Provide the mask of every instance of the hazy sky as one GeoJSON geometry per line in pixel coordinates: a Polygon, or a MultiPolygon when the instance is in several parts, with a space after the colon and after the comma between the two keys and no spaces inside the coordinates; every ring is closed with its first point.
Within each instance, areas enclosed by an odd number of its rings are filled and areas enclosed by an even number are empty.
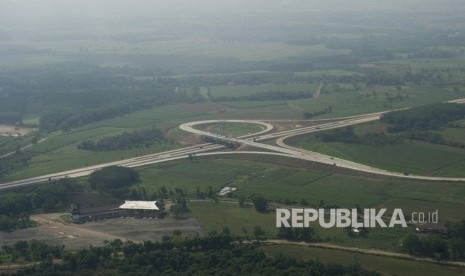
{"type": "Polygon", "coordinates": [[[323,9],[327,10],[348,9],[376,9],[380,8],[399,9],[421,10],[428,8],[452,10],[463,5],[463,0],[444,0],[440,1],[432,0],[338,0],[194,0],[79,0],[0,0],[0,15],[10,17],[11,16],[25,18],[30,17],[55,16],[61,17],[78,16],[123,16],[148,15],[162,13],[168,13],[172,14],[181,13],[238,12],[259,12],[263,10],[273,9],[285,11],[289,9],[323,9]]]}
{"type": "Polygon", "coordinates": [[[176,26],[182,25],[190,27],[198,25],[215,27],[219,22],[239,26],[243,29],[244,22],[250,23],[251,27],[259,23],[268,22],[271,26],[276,23],[284,25],[291,19],[296,20],[325,20],[330,23],[346,18],[353,21],[358,19],[357,24],[372,24],[373,18],[381,18],[380,13],[384,13],[385,18],[392,19],[396,16],[408,18],[410,13],[418,13],[428,21],[432,13],[456,13],[458,17],[464,9],[463,0],[332,0],[176,0],[0,0],[0,32],[8,31],[15,34],[34,34],[51,31],[62,30],[79,30],[91,33],[97,29],[114,32],[120,29],[141,28],[153,28],[159,26],[166,28],[173,26],[174,31],[180,30],[176,26]],[[365,17],[371,20],[364,23],[365,17]]]}
{"type": "MultiPolygon", "coordinates": [[[[171,55],[172,45],[167,46],[165,41],[175,41],[179,49],[173,53],[197,56],[208,54],[211,50],[204,43],[217,47],[217,52],[221,52],[224,47],[221,43],[245,42],[258,43],[265,42],[284,43],[297,40],[314,40],[326,36],[354,37],[372,35],[388,35],[399,30],[407,30],[415,34],[419,30],[438,28],[445,30],[456,27],[460,32],[465,20],[465,6],[461,0],[252,0],[0,0],[0,49],[8,53],[17,53],[21,47],[25,53],[43,52],[48,55],[46,59],[53,55],[80,55],[86,51],[99,54],[116,52],[125,54],[142,53],[161,53],[171,55]]],[[[223,51],[225,55],[232,51],[254,52],[248,48],[241,49],[231,46],[223,51]]],[[[283,52],[280,47],[269,51],[283,52]]],[[[12,55],[11,60],[17,62],[12,55]]]]}

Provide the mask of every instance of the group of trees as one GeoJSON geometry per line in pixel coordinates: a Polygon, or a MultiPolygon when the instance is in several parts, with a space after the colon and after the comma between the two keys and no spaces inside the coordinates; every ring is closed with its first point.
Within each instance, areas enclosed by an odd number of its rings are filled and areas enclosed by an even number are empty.
{"type": "Polygon", "coordinates": [[[430,30],[420,29],[412,29],[411,26],[405,26],[402,31],[397,30],[386,35],[369,35],[363,36],[357,39],[333,38],[327,38],[325,41],[328,47],[339,49],[351,49],[351,56],[358,57],[366,61],[387,60],[391,59],[401,53],[406,54],[410,57],[419,58],[450,58],[463,53],[454,49],[464,41],[464,37],[455,35],[449,31],[439,32],[430,30]],[[449,49],[443,49],[444,45],[451,46],[449,49]]]}
{"type": "Polygon", "coordinates": [[[445,139],[441,134],[432,132],[422,131],[410,131],[406,136],[406,138],[413,140],[417,140],[424,141],[430,143],[444,145],[460,148],[465,148],[465,143],[458,141],[454,141],[445,139]]]}
{"type": "Polygon", "coordinates": [[[457,222],[448,224],[448,226],[450,233],[449,247],[450,249],[450,255],[452,259],[461,260],[465,260],[465,218],[464,220],[457,222]]]}
{"type": "Polygon", "coordinates": [[[448,245],[444,240],[436,236],[429,236],[420,238],[414,233],[408,235],[403,239],[402,244],[404,251],[411,254],[424,256],[439,259],[448,259],[449,257],[448,245]]]}
{"type": "Polygon", "coordinates": [[[261,251],[259,244],[245,244],[235,243],[233,238],[227,233],[217,233],[213,232],[204,237],[184,238],[178,233],[170,237],[166,236],[159,242],[146,241],[139,244],[127,241],[114,240],[101,247],[93,247],[73,252],[64,252],[61,258],[58,254],[54,257],[62,261],[53,263],[46,261],[37,265],[23,268],[19,273],[23,275],[55,275],[65,273],[69,275],[100,274],[137,275],[191,275],[195,274],[210,275],[220,274],[225,275],[299,275],[303,274],[316,275],[379,275],[377,272],[364,270],[359,265],[345,266],[333,264],[324,264],[318,261],[304,261],[282,256],[274,258],[268,257],[261,251]]]}
{"type": "Polygon", "coordinates": [[[137,171],[133,169],[119,166],[109,166],[93,172],[89,175],[88,180],[91,188],[97,190],[110,193],[120,198],[124,197],[128,190],[127,188],[139,181],[139,175],[137,171]]]}
{"type": "Polygon", "coordinates": [[[5,112],[0,112],[0,122],[8,124],[14,124],[20,122],[22,122],[22,116],[23,116],[20,112],[12,111],[3,111],[5,112]]]}
{"type": "Polygon", "coordinates": [[[437,103],[403,110],[395,111],[383,114],[381,118],[381,122],[393,125],[388,128],[388,132],[397,132],[409,130],[427,130],[436,129],[447,124],[449,122],[461,119],[465,117],[465,106],[453,103],[437,103]]]}
{"type": "MultiPolygon", "coordinates": [[[[27,106],[27,96],[22,93],[14,92],[16,93],[2,93],[2,86],[0,86],[0,123],[7,124],[16,124],[21,123],[24,114],[27,106]]],[[[1,76],[0,79],[0,84],[5,85],[1,81],[1,76]]]]}
{"type": "Polygon", "coordinates": [[[257,212],[259,212],[263,213],[268,211],[268,200],[262,196],[260,195],[252,195],[251,199],[255,208],[257,212]]]}
{"type": "Polygon", "coordinates": [[[24,68],[13,70],[2,70],[0,76],[0,98],[0,122],[21,124],[24,115],[29,110],[44,110],[40,118],[40,129],[46,131],[67,130],[100,120],[107,119],[126,114],[143,109],[178,101],[186,102],[190,100],[189,95],[174,92],[178,84],[177,78],[159,78],[152,74],[161,72],[140,72],[136,69],[125,67],[106,68],[94,65],[73,63],[62,63],[58,64],[38,66],[37,68],[24,68]],[[140,79],[133,77],[137,73],[144,73],[154,77],[150,79],[140,79]]]}
{"type": "Polygon", "coordinates": [[[310,119],[324,114],[328,114],[332,112],[332,106],[329,106],[324,109],[319,111],[307,112],[304,113],[304,118],[306,119],[310,119]]]}
{"type": "Polygon", "coordinates": [[[40,129],[47,132],[58,130],[68,131],[72,128],[78,127],[93,122],[108,119],[121,115],[127,114],[135,111],[154,106],[155,104],[159,105],[163,103],[156,103],[155,98],[151,99],[145,98],[144,99],[132,100],[106,104],[97,108],[90,108],[86,106],[78,108],[74,108],[70,107],[66,108],[55,108],[45,112],[40,119],[40,129]]]}
{"type": "Polygon", "coordinates": [[[313,94],[308,91],[289,92],[283,91],[265,91],[267,92],[262,92],[251,95],[243,96],[221,96],[212,98],[211,100],[216,102],[235,101],[263,101],[282,100],[303,99],[308,98],[312,98],[313,94]]]}
{"type": "MultiPolygon", "coordinates": [[[[220,97],[206,98],[198,93],[186,93],[182,91],[201,86],[206,87],[228,85],[239,85],[280,84],[300,82],[305,83],[328,83],[328,87],[332,85],[351,84],[355,87],[362,85],[386,85],[400,87],[409,83],[421,85],[427,82],[452,85],[459,87],[464,84],[462,80],[455,77],[461,68],[425,68],[419,69],[405,68],[395,71],[374,70],[359,67],[357,63],[347,63],[347,58],[330,56],[332,57],[319,58],[323,60],[305,59],[301,61],[276,62],[264,65],[257,64],[255,69],[266,68],[274,72],[262,72],[235,74],[175,77],[161,76],[161,72],[125,67],[106,68],[92,65],[71,63],[43,66],[32,71],[26,69],[13,71],[4,70],[0,72],[0,95],[3,99],[0,103],[0,122],[22,124],[22,118],[28,110],[45,110],[40,119],[40,128],[45,131],[67,130],[100,120],[111,118],[147,108],[177,102],[222,101],[232,101],[283,100],[307,98],[312,97],[311,91],[290,91],[272,90],[247,96],[228,95],[220,97]],[[298,75],[291,72],[320,69],[341,68],[340,63],[346,64],[344,68],[354,72],[354,74],[330,74],[298,75]],[[137,74],[149,74],[142,78],[136,78],[137,74]]],[[[363,50],[364,55],[384,56],[384,53],[373,53],[363,50]]],[[[356,60],[361,61],[357,55],[356,60]]]]}
{"type": "Polygon", "coordinates": [[[355,143],[369,145],[374,145],[378,146],[391,145],[402,143],[403,140],[401,136],[388,135],[383,132],[369,132],[362,135],[356,134],[352,126],[346,126],[348,127],[334,129],[326,131],[316,134],[316,138],[324,142],[332,142],[355,143]]]}
{"type": "Polygon", "coordinates": [[[86,140],[82,142],[78,145],[78,149],[84,150],[97,151],[102,151],[121,150],[133,148],[143,147],[147,147],[156,143],[166,142],[166,140],[162,132],[156,127],[153,127],[149,129],[136,130],[129,133],[125,131],[123,134],[115,136],[103,138],[95,142],[91,140],[86,140]]]}
{"type": "Polygon", "coordinates": [[[23,153],[19,152],[19,146],[16,151],[16,154],[1,158],[0,159],[0,176],[16,170],[18,170],[24,167],[28,164],[28,162],[32,157],[33,156],[29,153],[23,153]]]}
{"type": "Polygon", "coordinates": [[[181,194],[177,194],[173,199],[173,203],[174,203],[170,208],[170,212],[176,217],[174,218],[178,218],[182,217],[183,214],[190,211],[187,205],[187,199],[183,196],[181,194]]]}
{"type": "Polygon", "coordinates": [[[13,192],[6,193],[0,196],[0,230],[5,231],[10,231],[19,228],[26,228],[31,226],[29,219],[29,215],[35,210],[39,210],[45,212],[53,212],[65,209],[64,203],[66,200],[68,195],[72,192],[81,190],[81,188],[73,179],[65,178],[52,183],[44,184],[34,188],[29,188],[23,191],[13,192]]]}
{"type": "Polygon", "coordinates": [[[415,234],[409,234],[403,239],[402,244],[403,250],[410,254],[423,256],[440,259],[465,260],[465,220],[448,224],[449,232],[448,236],[431,235],[420,237],[415,234]]]}
{"type": "Polygon", "coordinates": [[[1,249],[0,257],[0,262],[14,263],[29,262],[42,262],[48,265],[52,265],[53,260],[62,258],[64,254],[64,247],[60,246],[53,246],[43,242],[34,239],[30,241],[19,241],[12,245],[3,245],[1,249]]]}

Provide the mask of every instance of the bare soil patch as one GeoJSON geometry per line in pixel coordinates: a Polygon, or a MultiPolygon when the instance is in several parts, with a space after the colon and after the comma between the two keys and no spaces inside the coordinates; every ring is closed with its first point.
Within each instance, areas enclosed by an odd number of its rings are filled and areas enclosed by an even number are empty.
{"type": "Polygon", "coordinates": [[[55,245],[64,245],[68,249],[76,249],[87,248],[91,245],[102,245],[105,240],[121,239],[122,241],[129,240],[136,242],[142,242],[145,240],[160,240],[163,236],[172,234],[174,230],[179,230],[186,236],[190,236],[201,235],[205,232],[201,224],[196,219],[185,219],[177,220],[172,218],[156,219],[118,218],[80,224],[64,223],[60,216],[64,214],[57,213],[52,214],[43,214],[31,216],[31,219],[39,223],[39,227],[18,230],[10,233],[4,232],[0,232],[0,245],[11,245],[20,240],[30,240],[34,239],[39,240],[55,245]]]}
{"type": "Polygon", "coordinates": [[[32,128],[24,128],[8,125],[0,125],[0,136],[10,136],[17,137],[26,135],[35,130],[37,129],[32,128]]]}

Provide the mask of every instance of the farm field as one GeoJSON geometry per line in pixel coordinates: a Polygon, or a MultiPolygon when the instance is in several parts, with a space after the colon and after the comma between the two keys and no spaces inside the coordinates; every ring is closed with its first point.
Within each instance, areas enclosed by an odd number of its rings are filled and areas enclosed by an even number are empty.
{"type": "Polygon", "coordinates": [[[194,161],[185,160],[156,165],[137,169],[141,176],[141,181],[138,185],[148,190],[159,191],[163,186],[168,190],[179,188],[194,196],[198,190],[205,193],[210,186],[215,193],[225,186],[229,186],[239,188],[234,194],[248,196],[259,194],[273,202],[296,204],[300,203],[302,199],[306,200],[310,206],[339,206],[345,208],[354,208],[357,204],[362,208],[402,208],[407,212],[421,211],[430,212],[438,209],[441,221],[457,221],[465,218],[461,210],[465,209],[465,204],[462,199],[465,195],[465,187],[459,183],[439,183],[378,179],[356,176],[346,176],[325,171],[295,169],[271,164],[232,160],[200,160],[194,161]]]}
{"type": "MultiPolygon", "coordinates": [[[[260,226],[264,231],[264,237],[271,239],[275,239],[279,229],[275,226],[276,216],[274,212],[264,213],[258,213],[250,204],[245,207],[241,207],[235,202],[221,202],[217,203],[210,201],[190,201],[189,206],[191,211],[186,216],[194,218],[204,225],[208,230],[222,231],[223,227],[228,227],[232,234],[251,239],[255,239],[254,234],[254,230],[255,226],[260,226]]],[[[310,225],[315,231],[316,235],[324,242],[348,246],[363,248],[373,248],[394,251],[400,251],[400,242],[403,237],[409,233],[415,232],[413,228],[403,228],[387,229],[378,228],[370,229],[366,237],[349,237],[344,229],[338,228],[332,228],[330,229],[322,228],[317,224],[310,225]]]]}
{"type": "Polygon", "coordinates": [[[356,264],[371,270],[375,270],[385,275],[410,275],[414,276],[433,275],[463,275],[465,272],[464,268],[460,268],[422,262],[377,256],[327,249],[300,246],[284,245],[265,245],[261,248],[267,255],[274,256],[286,255],[291,256],[298,256],[304,260],[318,260],[324,263],[338,263],[346,265],[356,264]]]}
{"type": "MultiPolygon", "coordinates": [[[[240,101],[216,103],[181,104],[161,106],[93,123],[74,129],[69,132],[54,132],[42,135],[41,140],[37,145],[28,148],[26,152],[38,153],[43,154],[47,152],[47,156],[34,156],[29,165],[17,173],[11,173],[3,176],[4,181],[16,179],[21,175],[26,176],[35,176],[67,169],[82,167],[86,164],[93,164],[156,152],[165,149],[170,149],[179,145],[163,146],[155,149],[139,150],[105,153],[92,153],[80,151],[76,148],[77,144],[87,139],[95,139],[118,134],[136,129],[155,126],[166,132],[177,129],[178,125],[184,122],[196,120],[223,119],[303,119],[306,112],[319,111],[327,107],[332,107],[332,112],[320,116],[314,119],[346,116],[374,112],[383,110],[384,96],[374,97],[365,95],[359,91],[349,91],[336,93],[323,94],[317,98],[294,100],[266,101],[240,101]]],[[[394,106],[401,107],[455,98],[459,95],[452,91],[444,91],[440,93],[432,89],[420,90],[412,89],[407,92],[410,96],[394,106]]],[[[461,176],[463,163],[456,163],[445,166],[437,160],[431,160],[433,169],[432,173],[439,175],[452,175],[461,176]],[[434,171],[435,165],[442,167],[434,171]]],[[[411,173],[431,173],[431,167],[419,168],[411,166],[411,173]]],[[[423,154],[428,155],[433,155],[443,150],[432,147],[423,154]]],[[[21,146],[26,146],[30,144],[30,136],[24,136],[20,142],[21,146]]],[[[231,129],[232,134],[245,132],[250,133],[250,129],[238,130],[231,129]]],[[[393,166],[382,164],[386,168],[395,170],[404,165],[393,166]]],[[[451,130],[449,135],[456,137],[462,137],[455,131],[451,130]]],[[[14,147],[10,143],[4,152],[10,152],[14,147]]],[[[342,157],[352,158],[349,153],[342,157]]],[[[401,147],[399,151],[405,152],[401,147]]],[[[316,144],[312,148],[320,146],[316,144]]],[[[336,151],[341,151],[337,147],[336,151]]]]}
{"type": "MultiPolygon", "coordinates": [[[[300,141],[300,146],[305,149],[318,152],[345,159],[393,171],[424,175],[459,177],[465,176],[465,149],[414,140],[410,141],[406,139],[400,144],[379,146],[360,144],[336,142],[325,143],[311,136],[300,141]]],[[[364,134],[368,132],[386,132],[387,125],[380,123],[369,123],[353,127],[354,131],[359,134],[364,134]]],[[[465,129],[445,128],[438,131],[433,131],[442,135],[446,139],[461,141],[465,136],[465,129]]]]}
{"type": "MultiPolygon", "coordinates": [[[[301,0],[279,1],[240,0],[215,2],[210,0],[139,1],[135,4],[122,1],[25,1],[0,1],[0,245],[0,259],[0,270],[12,264],[40,275],[60,274],[60,268],[70,274],[182,274],[210,274],[200,268],[229,275],[209,245],[193,246],[183,238],[230,231],[233,237],[248,242],[257,239],[254,232],[264,231],[262,238],[277,239],[275,208],[339,209],[388,209],[383,218],[389,219],[393,209],[402,209],[409,227],[355,229],[334,227],[326,229],[313,222],[314,241],[349,248],[371,249],[436,258],[438,263],[422,262],[343,251],[290,245],[257,245],[281,267],[294,262],[281,256],[348,265],[379,271],[381,275],[464,275],[465,269],[441,265],[441,261],[465,260],[465,183],[401,178],[407,175],[465,178],[465,104],[454,106],[439,103],[465,98],[465,6],[458,0],[434,0],[350,1],[301,0]],[[431,104],[432,109],[421,108],[383,117],[397,126],[398,133],[388,134],[389,124],[374,121],[328,135],[316,133],[289,139],[297,147],[399,173],[401,177],[364,172],[325,158],[328,164],[302,151],[281,150],[282,154],[254,154],[245,151],[271,151],[270,147],[255,147],[227,139],[261,131],[263,126],[245,123],[207,123],[195,128],[226,137],[218,138],[178,128],[183,123],[206,120],[261,120],[275,125],[274,132],[310,126],[320,130],[319,119],[341,127],[351,122],[343,117],[405,109],[431,104]],[[108,208],[128,200],[157,201],[162,209],[158,218],[147,218],[144,207],[132,212],[143,219],[124,217],[106,220],[92,214],[93,222],[76,225],[69,222],[77,209],[108,208]],[[82,177],[66,171],[63,178],[29,178],[151,154],[159,163],[139,157],[128,169],[116,166],[82,177]],[[411,221],[413,213],[438,213],[439,220],[450,232],[437,234],[433,228],[421,233],[411,221]],[[73,256],[53,254],[38,256],[27,243],[14,243],[35,238],[73,250],[73,256]],[[163,240],[169,249],[158,250],[154,244],[131,245],[129,239],[137,243],[163,240]],[[97,248],[116,238],[124,242],[111,244],[113,254],[97,248]],[[199,146],[207,141],[222,144],[228,147],[199,146]],[[219,155],[198,153],[208,151],[227,151],[219,155]],[[11,130],[25,130],[17,137],[12,137],[11,130]],[[225,194],[219,192],[226,187],[236,188],[225,194]],[[192,259],[181,259],[184,249],[192,259]],[[387,137],[372,132],[401,136],[387,137]],[[172,243],[166,235],[175,234],[172,243]],[[256,198],[266,201],[261,207],[256,198]]],[[[280,267],[269,266],[262,275],[280,275],[280,267]]],[[[229,262],[239,256],[227,257],[236,245],[220,248],[229,262]]],[[[296,230],[284,234],[299,239],[306,239],[296,230]]],[[[286,274],[299,274],[297,265],[286,274]]],[[[234,263],[231,270],[248,268],[234,263]]],[[[275,139],[263,143],[276,146],[275,139]]]]}
{"type": "Polygon", "coordinates": [[[289,83],[282,84],[278,83],[268,83],[256,85],[238,85],[214,86],[210,87],[210,95],[212,98],[227,97],[233,97],[250,96],[261,93],[272,91],[291,93],[296,92],[306,92],[310,96],[315,92],[318,87],[317,83],[293,82],[289,83]]]}

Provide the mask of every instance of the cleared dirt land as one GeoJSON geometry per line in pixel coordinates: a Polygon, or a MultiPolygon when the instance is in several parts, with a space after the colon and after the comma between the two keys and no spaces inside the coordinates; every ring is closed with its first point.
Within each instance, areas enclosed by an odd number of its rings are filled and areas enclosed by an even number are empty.
{"type": "Polygon", "coordinates": [[[80,224],[64,223],[60,216],[61,214],[53,213],[55,214],[44,214],[31,216],[31,219],[39,223],[39,227],[19,230],[10,233],[0,232],[0,245],[10,245],[15,243],[20,240],[28,240],[35,239],[56,245],[64,245],[68,249],[75,249],[86,248],[90,245],[101,245],[106,240],[121,239],[122,241],[129,240],[136,242],[141,242],[145,240],[159,240],[165,235],[171,235],[175,230],[179,230],[186,236],[202,235],[204,230],[199,222],[194,219],[188,219],[176,220],[171,218],[153,219],[118,218],[80,224]]]}
{"type": "Polygon", "coordinates": [[[15,136],[13,137],[23,136],[35,130],[36,129],[30,128],[22,128],[14,126],[8,125],[0,125],[0,136],[15,136]]]}

